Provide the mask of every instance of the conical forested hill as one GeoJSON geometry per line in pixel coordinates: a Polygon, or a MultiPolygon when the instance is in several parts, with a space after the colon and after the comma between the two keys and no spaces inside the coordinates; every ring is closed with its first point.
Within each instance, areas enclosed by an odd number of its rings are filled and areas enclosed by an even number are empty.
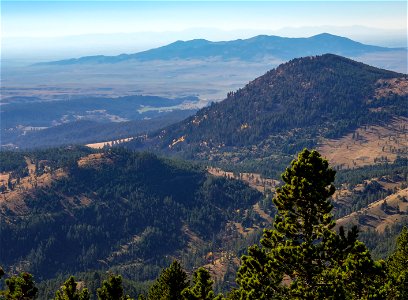
{"type": "Polygon", "coordinates": [[[319,137],[339,137],[362,125],[388,121],[392,117],[407,114],[406,99],[407,92],[406,83],[407,79],[406,75],[380,69],[363,64],[337,55],[325,54],[325,55],[294,59],[268,72],[235,92],[230,92],[225,100],[202,109],[193,116],[179,123],[166,128],[142,140],[136,141],[133,145],[141,145],[183,153],[187,157],[223,160],[226,152],[235,154],[240,153],[238,159],[242,160],[243,156],[266,157],[272,153],[293,153],[306,146],[311,147],[315,146],[319,137]],[[240,150],[247,147],[247,155],[240,150]]]}

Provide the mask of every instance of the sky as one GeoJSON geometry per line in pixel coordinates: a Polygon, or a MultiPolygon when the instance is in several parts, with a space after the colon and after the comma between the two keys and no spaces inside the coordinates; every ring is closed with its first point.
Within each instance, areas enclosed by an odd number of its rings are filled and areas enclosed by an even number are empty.
{"type": "Polygon", "coordinates": [[[1,23],[2,57],[16,57],[26,55],[29,47],[32,56],[38,55],[51,56],[106,54],[110,55],[143,50],[165,44],[178,39],[206,38],[213,40],[226,40],[238,38],[246,38],[259,34],[274,34],[293,37],[308,36],[325,31],[370,43],[380,44],[384,46],[406,46],[407,32],[407,1],[249,1],[71,1],[1,1],[1,23]]]}

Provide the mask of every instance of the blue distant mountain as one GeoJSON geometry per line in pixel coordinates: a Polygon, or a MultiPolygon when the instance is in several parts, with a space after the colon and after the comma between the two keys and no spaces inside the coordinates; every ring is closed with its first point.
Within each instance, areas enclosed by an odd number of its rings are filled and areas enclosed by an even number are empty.
{"type": "Polygon", "coordinates": [[[383,52],[397,50],[402,50],[399,48],[389,48],[362,44],[347,38],[326,33],[322,33],[308,38],[290,38],[275,36],[261,35],[246,39],[241,39],[230,41],[213,42],[203,39],[198,39],[187,41],[177,41],[168,45],[133,54],[123,54],[116,56],[89,56],[64,60],[42,63],[42,65],[102,64],[103,63],[117,63],[131,60],[140,61],[187,59],[207,59],[214,58],[222,60],[258,61],[267,58],[275,58],[284,60],[288,60],[297,57],[330,53],[350,57],[375,52],[383,52]]]}

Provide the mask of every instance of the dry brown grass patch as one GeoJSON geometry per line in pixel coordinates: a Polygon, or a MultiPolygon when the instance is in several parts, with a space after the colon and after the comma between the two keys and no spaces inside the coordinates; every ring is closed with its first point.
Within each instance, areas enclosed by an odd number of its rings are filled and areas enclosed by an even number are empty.
{"type": "Polygon", "coordinates": [[[134,138],[132,137],[128,137],[130,138],[126,138],[115,140],[107,141],[95,143],[86,144],[85,146],[86,146],[93,149],[101,149],[105,147],[111,147],[115,144],[119,144],[130,141],[134,138]]]}
{"type": "Polygon", "coordinates": [[[408,152],[407,132],[408,126],[408,118],[401,117],[393,120],[390,125],[378,126],[368,126],[360,128],[353,132],[339,139],[326,139],[321,142],[317,149],[325,158],[329,160],[330,164],[346,168],[354,168],[387,161],[393,161],[398,155],[402,156],[406,156],[408,152]]]}
{"type": "Polygon", "coordinates": [[[274,191],[279,183],[279,181],[273,179],[260,177],[262,176],[257,173],[241,173],[235,174],[232,172],[228,172],[221,169],[220,168],[208,167],[207,170],[211,175],[219,177],[225,177],[230,179],[234,179],[241,180],[247,183],[251,187],[263,193],[269,190],[274,191]]]}
{"type": "Polygon", "coordinates": [[[219,253],[209,253],[208,257],[209,263],[203,266],[211,273],[213,279],[217,281],[223,281],[225,276],[227,272],[230,267],[237,268],[240,263],[239,258],[231,252],[224,251],[219,253]]]}
{"type": "MultiPolygon", "coordinates": [[[[54,181],[62,178],[67,176],[67,173],[62,169],[58,169],[52,172],[49,170],[45,173],[39,176],[36,175],[36,166],[29,157],[25,157],[26,162],[28,170],[28,176],[22,177],[18,184],[16,179],[11,180],[15,185],[13,190],[8,190],[0,195],[0,209],[3,213],[5,210],[9,210],[18,215],[23,215],[29,212],[24,200],[26,196],[32,193],[39,188],[49,187],[54,181]]],[[[2,177],[0,177],[2,180],[9,179],[10,174],[2,173],[2,177]]]]}
{"type": "Polygon", "coordinates": [[[377,98],[386,97],[391,95],[394,94],[403,96],[408,94],[408,78],[401,77],[403,78],[382,79],[378,80],[377,84],[381,86],[375,90],[375,97],[377,98]]]}
{"type": "Polygon", "coordinates": [[[111,159],[104,154],[102,153],[94,153],[96,154],[91,154],[81,158],[78,161],[78,166],[81,167],[94,167],[96,168],[104,164],[111,164],[113,163],[112,159],[111,159]]]}
{"type": "Polygon", "coordinates": [[[373,202],[368,206],[356,212],[354,212],[336,221],[337,227],[341,226],[358,225],[361,230],[365,230],[369,228],[372,228],[379,232],[383,232],[386,227],[398,222],[407,221],[408,219],[408,202],[403,199],[408,199],[408,188],[400,190],[393,194],[383,199],[373,202]]]}

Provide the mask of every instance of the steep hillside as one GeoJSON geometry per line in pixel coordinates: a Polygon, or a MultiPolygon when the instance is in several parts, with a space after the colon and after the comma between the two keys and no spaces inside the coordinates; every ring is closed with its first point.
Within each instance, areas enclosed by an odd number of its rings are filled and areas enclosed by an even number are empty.
{"type": "Polygon", "coordinates": [[[184,59],[208,59],[215,58],[225,60],[237,60],[248,61],[261,60],[267,58],[271,58],[287,60],[296,57],[311,55],[317,55],[327,53],[333,53],[346,56],[355,56],[375,52],[385,52],[394,50],[396,49],[367,45],[339,36],[324,33],[307,38],[288,38],[276,36],[259,35],[248,39],[241,39],[230,41],[214,42],[203,39],[199,39],[187,41],[177,41],[165,46],[133,54],[123,54],[116,56],[91,56],[45,63],[47,65],[95,64],[108,63],[117,63],[131,60],[144,61],[184,59]]]}
{"type": "Polygon", "coordinates": [[[362,126],[348,134],[338,139],[322,139],[319,143],[318,150],[333,164],[340,168],[353,168],[387,162],[393,162],[399,156],[406,156],[408,152],[408,119],[404,117],[393,118],[393,119],[386,123],[374,125],[362,126]]]}
{"type": "Polygon", "coordinates": [[[394,250],[396,237],[398,236],[404,226],[408,226],[408,196],[407,192],[408,184],[408,159],[399,157],[393,163],[383,162],[380,164],[338,170],[336,176],[336,191],[333,196],[334,212],[337,222],[337,229],[341,226],[350,227],[356,224],[360,231],[360,238],[373,252],[373,256],[377,258],[385,258],[394,250]]]}
{"type": "Polygon", "coordinates": [[[386,228],[396,223],[407,224],[408,222],[408,188],[407,188],[396,191],[397,192],[377,201],[374,202],[362,209],[337,220],[337,226],[343,226],[358,225],[361,230],[375,229],[378,232],[383,233],[386,228]]]}
{"type": "Polygon", "coordinates": [[[390,122],[394,116],[407,116],[406,98],[408,93],[407,75],[379,69],[332,54],[320,56],[295,59],[268,72],[237,91],[229,93],[227,99],[198,111],[195,115],[177,124],[165,128],[155,134],[137,139],[130,143],[130,147],[147,147],[173,153],[180,153],[187,158],[211,160],[221,163],[256,161],[268,167],[278,164],[283,157],[293,154],[304,147],[314,147],[323,139],[342,137],[361,126],[390,122]]]}
{"type": "Polygon", "coordinates": [[[245,217],[246,211],[262,199],[262,195],[239,181],[213,177],[201,168],[185,163],[163,159],[147,153],[134,153],[118,149],[99,152],[85,148],[63,148],[32,152],[0,152],[2,188],[0,202],[0,226],[2,251],[0,264],[11,272],[21,270],[33,272],[38,279],[50,278],[60,272],[75,272],[93,269],[106,269],[117,267],[123,272],[129,272],[138,280],[148,280],[157,275],[157,265],[165,264],[170,257],[188,257],[190,267],[203,263],[207,251],[221,251],[227,244],[223,240],[231,222],[241,222],[245,217]]]}

